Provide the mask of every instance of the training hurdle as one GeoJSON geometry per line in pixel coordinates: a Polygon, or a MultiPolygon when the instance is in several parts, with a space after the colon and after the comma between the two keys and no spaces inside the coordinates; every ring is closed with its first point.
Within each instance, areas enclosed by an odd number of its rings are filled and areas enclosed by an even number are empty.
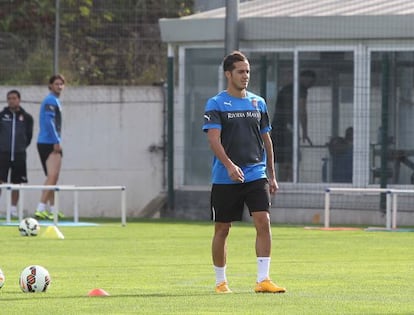
{"type": "MultiPolygon", "coordinates": [[[[339,193],[343,192],[352,193],[386,193],[386,229],[391,229],[392,226],[396,226],[396,220],[393,223],[391,222],[393,218],[391,215],[392,201],[392,190],[384,188],[345,188],[341,187],[341,188],[337,187],[337,188],[330,187],[325,189],[324,219],[324,227],[329,229],[330,225],[330,193],[339,193]]],[[[396,218],[396,213],[394,217],[396,218]]],[[[395,211],[396,212],[396,208],[395,211]]]]}
{"type": "Polygon", "coordinates": [[[389,230],[397,228],[398,194],[414,194],[414,190],[402,189],[375,188],[348,188],[338,187],[334,188],[330,187],[325,189],[324,225],[325,229],[330,227],[330,194],[333,193],[349,192],[360,193],[386,193],[386,220],[385,229],[389,230]]]}
{"type": "MultiPolygon", "coordinates": [[[[23,220],[24,192],[26,190],[53,190],[55,198],[55,209],[59,209],[59,193],[63,191],[72,191],[74,194],[74,212],[73,219],[75,223],[79,223],[79,191],[121,191],[121,221],[122,227],[126,225],[126,186],[87,186],[65,185],[45,185],[1,184],[0,189],[6,189],[6,201],[7,205],[6,209],[6,223],[11,223],[11,192],[14,190],[19,190],[20,192],[18,211],[18,216],[19,220],[23,220]]],[[[58,226],[58,215],[55,211],[53,220],[54,224],[58,226]]]]}
{"type": "Polygon", "coordinates": [[[414,190],[406,189],[391,189],[392,201],[392,219],[391,217],[392,225],[392,229],[396,229],[397,227],[397,221],[398,201],[398,195],[403,194],[414,194],[414,190]]]}

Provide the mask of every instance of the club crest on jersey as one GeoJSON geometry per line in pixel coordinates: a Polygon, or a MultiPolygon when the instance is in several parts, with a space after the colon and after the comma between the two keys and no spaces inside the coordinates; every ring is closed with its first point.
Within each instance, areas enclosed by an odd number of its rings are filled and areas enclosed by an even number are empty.
{"type": "Polygon", "coordinates": [[[254,98],[251,100],[253,107],[257,108],[258,106],[257,99],[254,98]]]}

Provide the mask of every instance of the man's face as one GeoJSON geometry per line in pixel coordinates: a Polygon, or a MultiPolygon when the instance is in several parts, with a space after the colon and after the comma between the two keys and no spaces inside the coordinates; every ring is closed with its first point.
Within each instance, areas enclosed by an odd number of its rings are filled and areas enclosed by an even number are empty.
{"type": "Polygon", "coordinates": [[[246,61],[239,61],[235,63],[234,64],[235,68],[231,71],[232,72],[228,71],[226,73],[227,78],[232,86],[238,90],[243,90],[247,88],[249,82],[250,74],[250,66],[248,62],[246,61]]]}
{"type": "Polygon", "coordinates": [[[9,107],[12,111],[16,111],[20,106],[20,100],[17,94],[13,93],[12,93],[7,96],[7,102],[9,107]]]}
{"type": "Polygon", "coordinates": [[[53,83],[49,85],[49,87],[50,91],[54,93],[55,95],[59,96],[63,90],[64,88],[64,82],[60,79],[56,79],[53,83]]]}

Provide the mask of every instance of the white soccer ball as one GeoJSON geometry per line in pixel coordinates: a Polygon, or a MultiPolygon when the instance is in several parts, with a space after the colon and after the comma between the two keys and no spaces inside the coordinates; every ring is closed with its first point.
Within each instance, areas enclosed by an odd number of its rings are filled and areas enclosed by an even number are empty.
{"type": "Polygon", "coordinates": [[[19,282],[20,287],[22,291],[26,293],[37,292],[45,292],[51,283],[51,279],[48,271],[44,267],[37,265],[33,265],[27,267],[22,271],[19,282]]]}
{"type": "Polygon", "coordinates": [[[2,270],[0,268],[0,289],[4,286],[5,280],[5,276],[2,270]]]}
{"type": "Polygon", "coordinates": [[[22,236],[37,236],[39,232],[40,228],[40,226],[37,220],[33,218],[29,217],[30,218],[25,218],[20,222],[19,227],[19,231],[22,236]]]}

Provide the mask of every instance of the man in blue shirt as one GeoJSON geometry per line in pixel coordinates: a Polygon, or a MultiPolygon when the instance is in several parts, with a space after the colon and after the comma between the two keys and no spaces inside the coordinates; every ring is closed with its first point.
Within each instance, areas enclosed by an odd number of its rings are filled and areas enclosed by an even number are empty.
{"type": "Polygon", "coordinates": [[[250,67],[248,59],[239,51],[235,51],[224,58],[223,68],[227,81],[227,89],[208,100],[205,107],[203,130],[207,133],[208,141],[214,154],[212,172],[211,209],[215,227],[212,245],[212,255],[216,278],[216,285],[215,292],[220,293],[231,293],[228,284],[226,274],[227,240],[232,221],[241,221],[245,203],[248,207],[256,229],[256,250],[258,271],[255,292],[270,293],[282,293],[286,290],[272,282],[269,276],[271,247],[271,231],[269,210],[270,206],[270,194],[274,194],[278,188],[274,168],[273,146],[269,133],[271,129],[266,104],[263,98],[246,90],[249,82],[250,74],[250,67]]]}
{"type": "MultiPolygon", "coordinates": [[[[49,88],[50,92],[43,101],[41,105],[39,117],[39,132],[37,142],[37,146],[39,155],[46,178],[44,185],[56,185],[58,181],[62,159],[61,133],[62,117],[61,113],[62,109],[59,99],[60,95],[64,89],[65,81],[64,77],[60,74],[55,74],[49,80],[49,88]]],[[[43,190],[41,197],[35,213],[35,217],[42,219],[53,219],[53,213],[59,209],[54,209],[54,190],[43,190]],[[50,211],[46,210],[49,204],[50,211]]],[[[59,212],[59,216],[63,218],[63,214],[59,212]]]]}

